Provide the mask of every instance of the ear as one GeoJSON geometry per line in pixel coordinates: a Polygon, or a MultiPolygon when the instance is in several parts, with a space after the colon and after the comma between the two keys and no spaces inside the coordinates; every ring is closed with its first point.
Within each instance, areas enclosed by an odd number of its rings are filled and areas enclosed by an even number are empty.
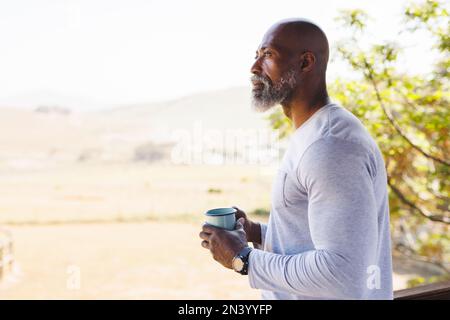
{"type": "Polygon", "coordinates": [[[308,72],[312,70],[315,64],[316,60],[316,59],[315,55],[311,52],[307,51],[301,55],[300,64],[301,64],[300,67],[301,71],[308,72]]]}

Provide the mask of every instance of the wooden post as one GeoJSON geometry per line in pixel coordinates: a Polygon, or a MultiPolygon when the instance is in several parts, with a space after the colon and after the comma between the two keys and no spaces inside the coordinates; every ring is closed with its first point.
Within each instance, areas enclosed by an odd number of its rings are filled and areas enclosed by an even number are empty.
{"type": "Polygon", "coordinates": [[[7,274],[13,270],[14,259],[13,254],[13,242],[11,233],[8,230],[0,229],[0,282],[7,276],[7,274]]]}
{"type": "Polygon", "coordinates": [[[5,256],[4,247],[4,242],[0,237],[0,281],[2,281],[5,274],[4,261],[4,254],[5,256]]]}
{"type": "Polygon", "coordinates": [[[11,234],[9,238],[8,252],[9,256],[8,267],[11,272],[13,270],[14,260],[13,244],[14,244],[13,240],[11,236],[11,234]]]}

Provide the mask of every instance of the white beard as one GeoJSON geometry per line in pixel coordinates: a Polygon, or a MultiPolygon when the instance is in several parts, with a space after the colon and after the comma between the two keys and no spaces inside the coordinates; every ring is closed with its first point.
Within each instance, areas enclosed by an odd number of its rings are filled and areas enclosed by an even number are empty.
{"type": "Polygon", "coordinates": [[[256,77],[252,78],[262,82],[264,86],[262,90],[259,90],[257,96],[253,91],[252,98],[252,104],[253,110],[260,113],[265,112],[286,100],[292,92],[295,87],[296,87],[297,81],[295,70],[291,69],[280,80],[276,85],[272,86],[264,79],[260,77],[256,77]]]}

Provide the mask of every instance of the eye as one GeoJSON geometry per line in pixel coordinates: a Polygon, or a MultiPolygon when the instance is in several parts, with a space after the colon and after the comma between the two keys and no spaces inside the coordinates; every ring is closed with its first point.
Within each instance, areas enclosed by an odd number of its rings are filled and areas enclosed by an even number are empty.
{"type": "MultiPolygon", "coordinates": [[[[270,51],[264,51],[262,54],[262,56],[266,57],[270,57],[272,56],[272,52],[270,51]]],[[[256,52],[255,60],[259,58],[258,52],[257,54],[256,52]]]]}

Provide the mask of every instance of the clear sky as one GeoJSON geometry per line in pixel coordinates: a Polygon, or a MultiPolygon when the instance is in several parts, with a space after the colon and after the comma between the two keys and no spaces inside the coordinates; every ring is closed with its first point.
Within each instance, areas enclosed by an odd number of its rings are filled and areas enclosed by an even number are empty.
{"type": "MultiPolygon", "coordinates": [[[[306,17],[318,23],[327,33],[331,45],[345,35],[334,20],[340,8],[363,8],[374,18],[372,30],[373,34],[383,39],[394,39],[400,21],[400,14],[406,2],[399,0],[382,1],[330,0],[300,0],[254,1],[232,0],[224,1],[190,0],[171,1],[127,0],[1,0],[0,8],[0,104],[19,105],[34,98],[38,104],[40,97],[53,96],[56,102],[71,97],[80,101],[93,102],[101,106],[148,102],[175,98],[192,93],[248,84],[254,53],[265,30],[277,20],[290,17],[306,17]]],[[[338,62],[329,65],[329,78],[344,74],[344,69],[338,62]]],[[[411,68],[419,70],[424,63],[417,63],[420,56],[419,50],[411,60],[411,68]]]]}

